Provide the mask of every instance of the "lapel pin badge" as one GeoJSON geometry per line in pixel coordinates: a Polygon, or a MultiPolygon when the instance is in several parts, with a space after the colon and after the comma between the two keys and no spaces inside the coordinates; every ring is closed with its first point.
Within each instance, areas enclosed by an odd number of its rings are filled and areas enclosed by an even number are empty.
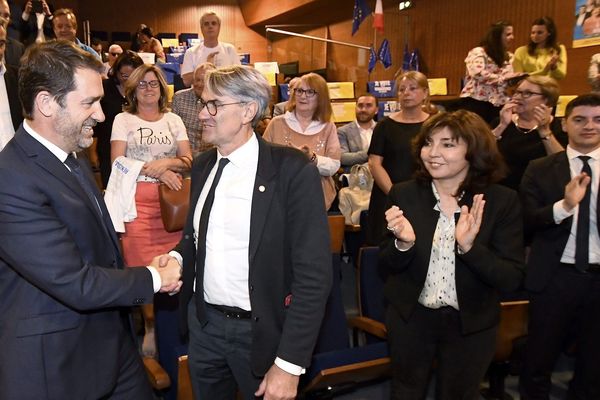
{"type": "Polygon", "coordinates": [[[265,192],[266,188],[264,187],[266,186],[260,185],[258,189],[260,192],[265,192]]]}

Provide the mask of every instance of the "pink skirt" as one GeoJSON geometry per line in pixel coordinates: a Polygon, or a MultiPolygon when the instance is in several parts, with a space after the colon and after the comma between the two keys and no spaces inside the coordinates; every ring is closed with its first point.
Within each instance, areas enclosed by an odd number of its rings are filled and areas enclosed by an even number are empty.
{"type": "Polygon", "coordinates": [[[125,224],[125,233],[121,235],[125,265],[134,267],[139,266],[148,266],[155,256],[167,253],[172,250],[181,238],[182,232],[176,232],[170,233],[165,231],[162,223],[158,193],[158,188],[159,184],[147,182],[138,182],[135,197],[137,217],[134,221],[125,224]]]}

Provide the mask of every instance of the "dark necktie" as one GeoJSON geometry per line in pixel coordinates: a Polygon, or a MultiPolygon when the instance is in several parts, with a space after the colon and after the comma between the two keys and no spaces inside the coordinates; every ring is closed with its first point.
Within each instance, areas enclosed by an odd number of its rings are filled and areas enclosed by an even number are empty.
{"type": "Polygon", "coordinates": [[[197,234],[198,234],[196,264],[196,300],[197,316],[200,321],[204,321],[204,300],[202,291],[197,290],[203,287],[203,277],[206,252],[206,241],[209,218],[215,195],[215,191],[221,176],[224,168],[229,161],[227,158],[221,158],[219,162],[217,170],[202,209],[197,234]]]}
{"type": "Polygon", "coordinates": [[[93,190],[92,184],[89,180],[84,174],[79,163],[75,157],[71,154],[69,154],[65,162],[65,163],[69,168],[90,200],[94,205],[94,207],[101,217],[103,214],[98,203],[98,199],[94,193],[94,188],[93,190]]]}
{"type": "MultiPolygon", "coordinates": [[[[577,270],[584,272],[588,269],[589,261],[589,245],[590,223],[590,200],[592,188],[591,181],[587,188],[584,196],[579,205],[576,236],[575,263],[577,270]]],[[[586,173],[591,179],[592,175],[590,164],[588,164],[589,156],[579,156],[578,158],[583,162],[582,173],[586,173]]]]}

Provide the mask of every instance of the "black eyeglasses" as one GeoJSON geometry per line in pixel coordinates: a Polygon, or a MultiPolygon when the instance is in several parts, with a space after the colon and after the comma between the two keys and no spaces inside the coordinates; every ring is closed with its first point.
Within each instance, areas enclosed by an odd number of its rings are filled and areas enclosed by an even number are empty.
{"type": "Polygon", "coordinates": [[[152,88],[157,88],[160,86],[160,82],[158,80],[144,81],[143,80],[138,82],[138,87],[141,89],[145,89],[149,86],[152,88]]]}
{"type": "Polygon", "coordinates": [[[296,96],[299,96],[304,95],[308,98],[310,98],[314,96],[318,92],[313,89],[307,89],[307,90],[299,88],[294,88],[296,89],[293,89],[296,96]]]}
{"type": "Polygon", "coordinates": [[[116,53],[110,52],[110,56],[111,55],[115,57],[117,57],[123,53],[116,53]]]}
{"type": "Polygon", "coordinates": [[[211,116],[216,116],[218,111],[218,108],[221,107],[229,105],[242,104],[246,104],[246,102],[239,102],[225,103],[217,104],[217,100],[209,100],[205,102],[202,98],[199,98],[197,102],[198,105],[200,105],[200,110],[204,110],[205,106],[208,112],[211,116]]]}
{"type": "Polygon", "coordinates": [[[517,95],[520,95],[523,99],[527,99],[534,95],[543,95],[543,93],[528,91],[530,90],[518,90],[518,89],[513,92],[513,97],[517,95]]]}

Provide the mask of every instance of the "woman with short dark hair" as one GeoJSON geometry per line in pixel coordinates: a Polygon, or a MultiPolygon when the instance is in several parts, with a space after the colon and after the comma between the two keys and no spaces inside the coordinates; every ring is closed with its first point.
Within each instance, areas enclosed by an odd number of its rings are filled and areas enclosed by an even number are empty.
{"type": "Polygon", "coordinates": [[[163,46],[159,40],[155,37],[152,29],[146,26],[142,28],[139,32],[138,36],[140,44],[139,52],[154,53],[156,57],[155,61],[158,63],[162,63],[166,62],[166,57],[163,46]]]}
{"type": "Polygon", "coordinates": [[[436,399],[479,399],[479,384],[493,357],[499,317],[499,291],[514,291],[521,285],[524,269],[524,253],[522,245],[522,224],[519,199],[515,191],[493,183],[502,176],[502,160],[489,127],[479,116],[468,111],[460,110],[453,113],[441,113],[427,120],[413,143],[417,164],[416,179],[394,185],[389,194],[386,215],[388,237],[381,243],[380,270],[385,279],[384,293],[387,301],[386,320],[392,365],[392,398],[406,400],[425,398],[433,361],[437,359],[436,378],[436,399]]]}

